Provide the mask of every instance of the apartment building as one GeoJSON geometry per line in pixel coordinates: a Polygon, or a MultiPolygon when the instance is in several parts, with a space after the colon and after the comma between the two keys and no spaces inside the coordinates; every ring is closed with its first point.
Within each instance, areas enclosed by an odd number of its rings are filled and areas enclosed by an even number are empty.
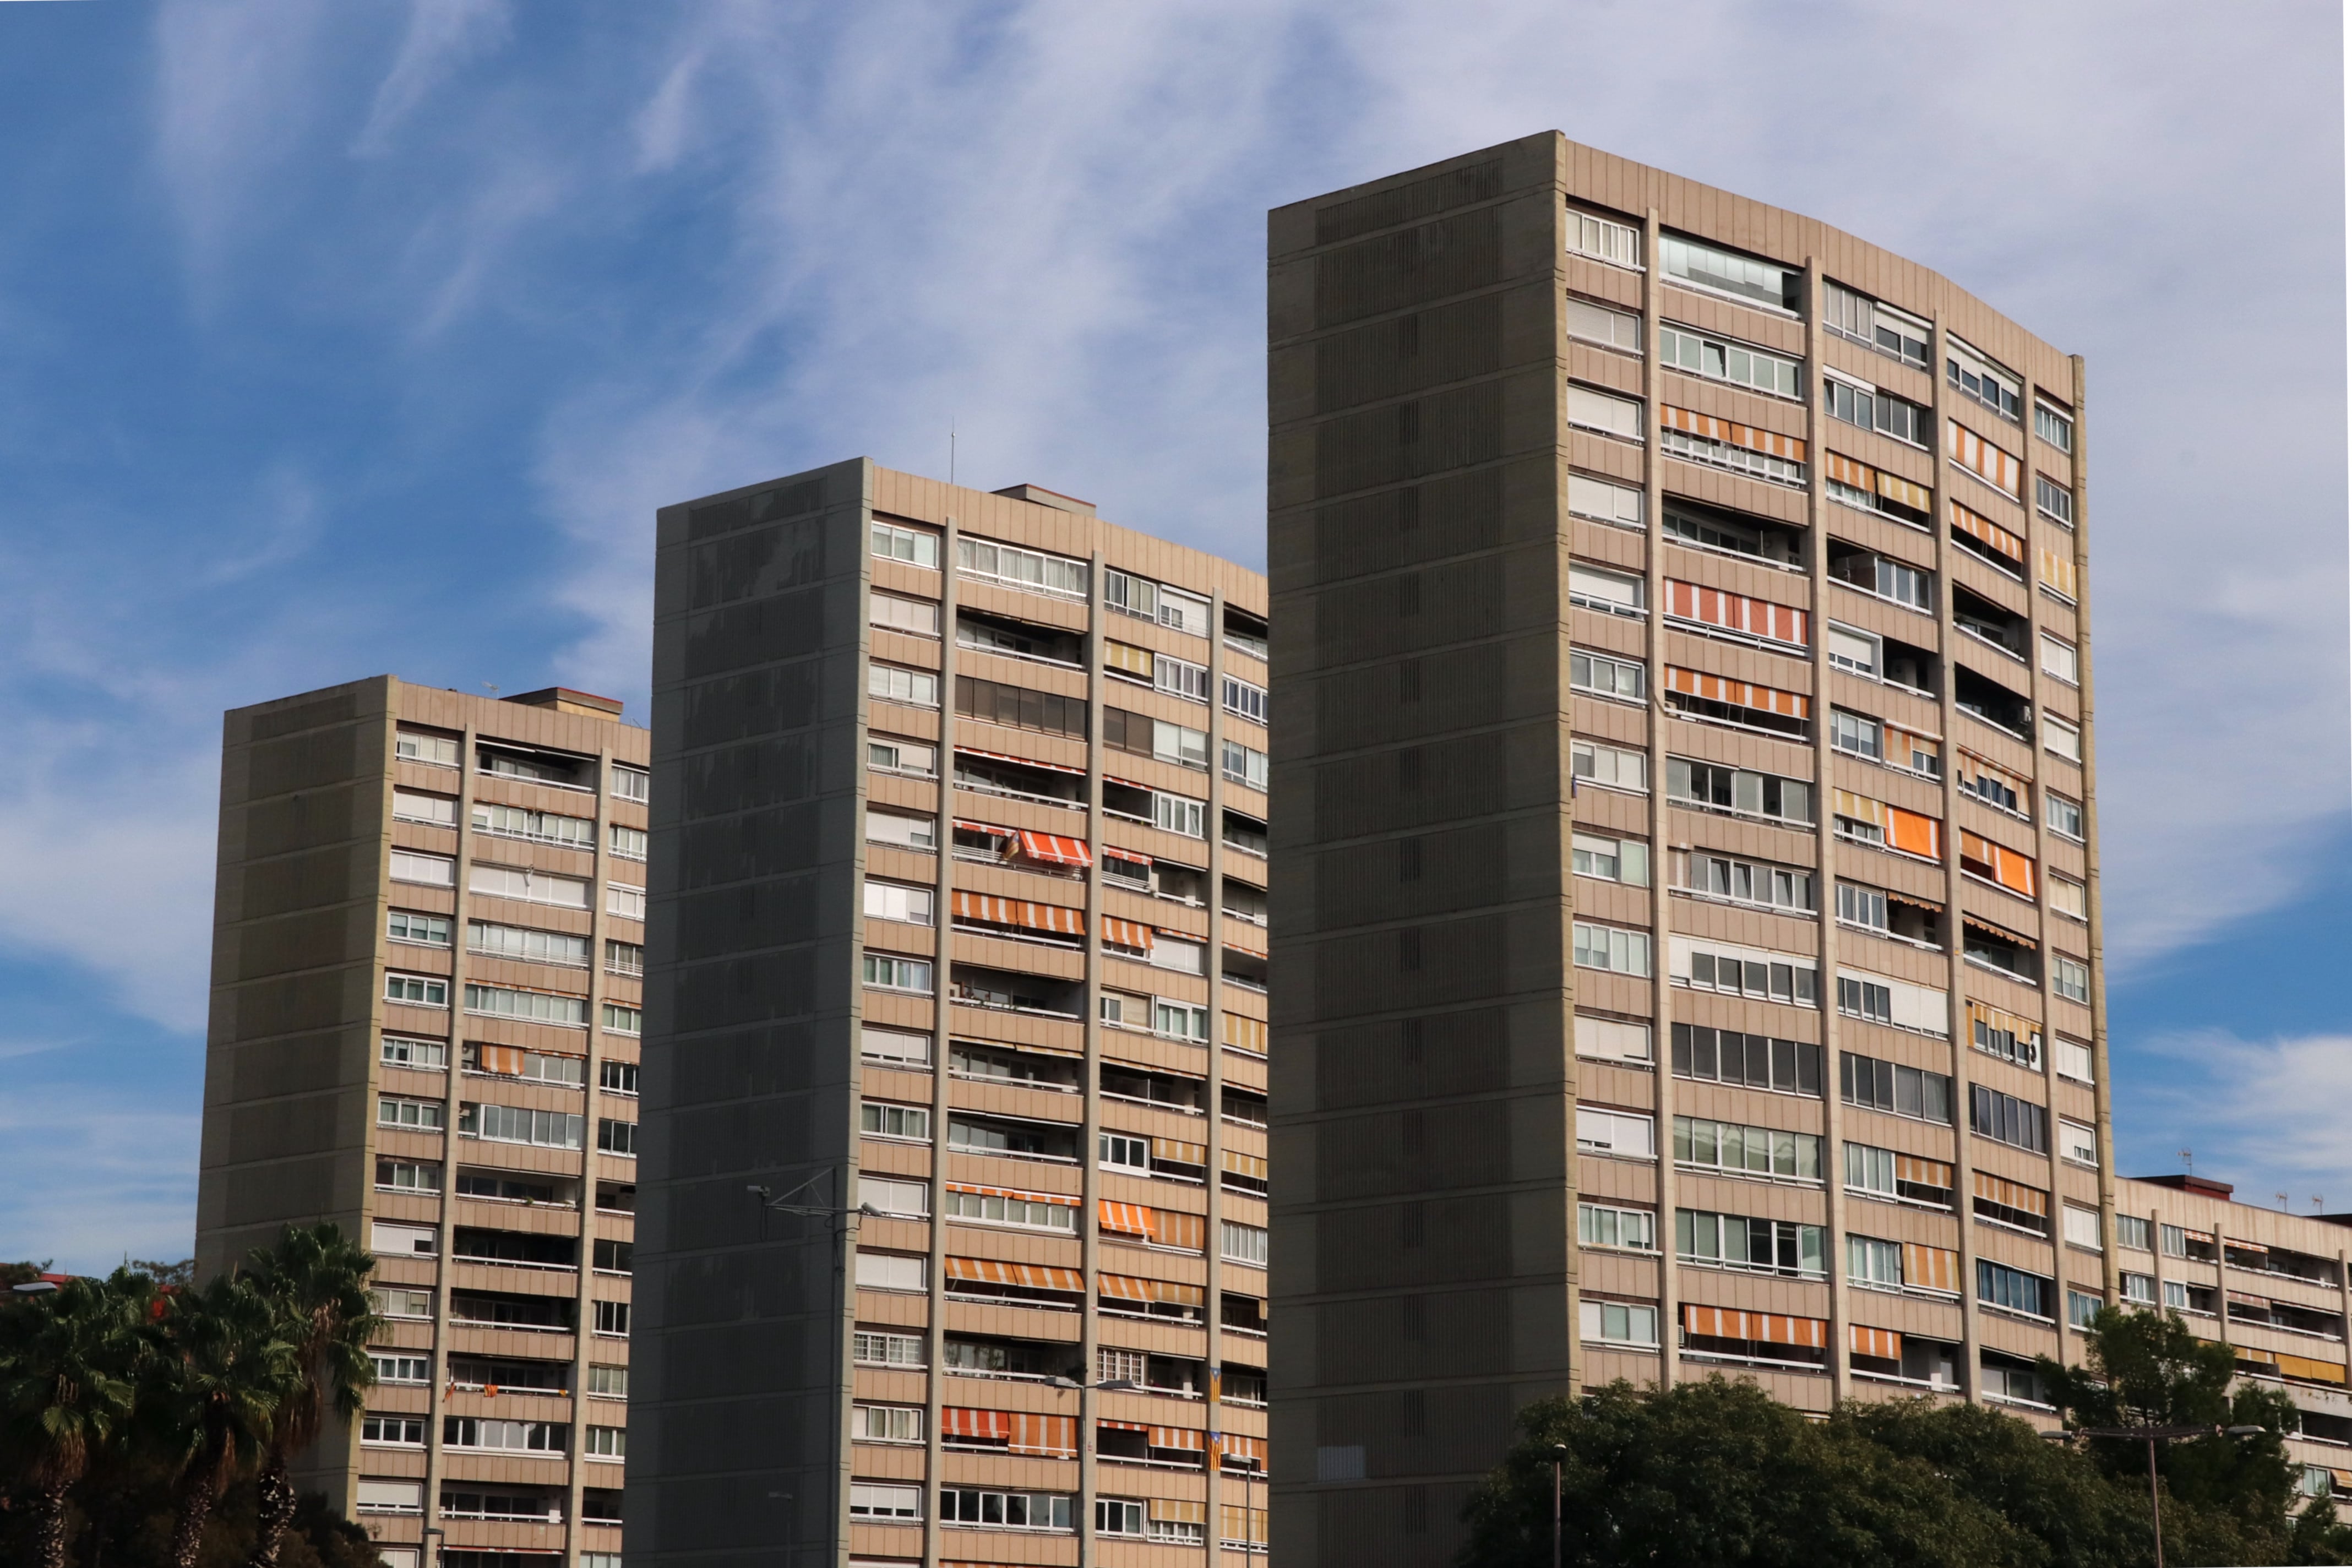
{"type": "MultiPolygon", "coordinates": [[[[2231,1345],[2241,1377],[2283,1390],[2297,1407],[2302,1429],[2288,1439],[2289,1455],[2303,1465],[2303,1489],[2307,1497],[2333,1496],[2339,1507],[2352,1503],[2352,1345],[2347,1345],[2346,1324],[2352,1316],[2352,1215],[2291,1212],[2288,1194],[2280,1194],[2281,1209],[2235,1201],[2232,1184],[2193,1173],[2118,1181],[2114,1232],[2119,1300],[2126,1306],[2178,1312],[2199,1335],[2231,1345]]],[[[2085,1321],[2100,1302],[2089,1291],[2070,1291],[2066,1305],[2070,1322],[2085,1321]]]]}
{"type": "Polygon", "coordinates": [[[1184,1564],[1264,1551],[1266,1313],[1266,630],[1264,580],[1232,564],[1103,522],[1089,504],[1030,486],[982,493],[855,460],[666,508],[659,512],[655,668],[655,797],[643,1245],[629,1517],[631,1564],[1184,1564]]]}
{"type": "Polygon", "coordinates": [[[2042,1416],[2030,1357],[2078,1355],[2061,1303],[2115,1292],[2098,919],[2081,364],[1924,267],[1811,220],[1544,134],[1276,209],[1269,222],[1269,553],[1278,693],[1275,1058],[1277,1543],[1290,1563],[1436,1564],[1451,1558],[1465,1493],[1505,1448],[1517,1406],[1611,1382],[1748,1377],[1794,1405],[1938,1391],[2042,1416]]]}
{"type": "Polygon", "coordinates": [[[210,1278],[293,1224],[332,1218],[376,1253],[377,1377],[362,1420],[312,1451],[299,1484],[325,1493],[373,1535],[389,1568],[421,1568],[429,1531],[435,1568],[618,1568],[626,1415],[650,748],[647,731],[622,722],[620,702],[560,688],[499,700],[419,687],[386,675],[230,711],[226,714],[197,1244],[199,1271],[210,1278]]]}

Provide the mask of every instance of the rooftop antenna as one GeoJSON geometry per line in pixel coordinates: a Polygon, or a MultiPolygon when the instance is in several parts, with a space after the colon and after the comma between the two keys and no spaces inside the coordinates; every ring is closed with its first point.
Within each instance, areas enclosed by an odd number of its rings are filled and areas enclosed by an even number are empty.
{"type": "Polygon", "coordinates": [[[2180,1160],[2185,1171],[2193,1171],[2193,1154],[2190,1149],[2185,1147],[2179,1151],[2180,1160]]]}
{"type": "Polygon", "coordinates": [[[2283,1212],[2287,1212],[2289,1207],[2289,1194],[2282,1190],[2274,1194],[2281,1206],[2283,1212]]]}
{"type": "Polygon", "coordinates": [[[500,687],[494,683],[485,681],[480,683],[496,699],[500,693],[500,687]]]}
{"type": "Polygon", "coordinates": [[[2325,1205],[2324,1194],[2314,1194],[2310,1200],[2315,1213],[2322,1211],[2325,1205]]]}
{"type": "Polygon", "coordinates": [[[950,482],[951,486],[955,483],[957,446],[957,435],[955,419],[951,415],[950,432],[950,482]]]}

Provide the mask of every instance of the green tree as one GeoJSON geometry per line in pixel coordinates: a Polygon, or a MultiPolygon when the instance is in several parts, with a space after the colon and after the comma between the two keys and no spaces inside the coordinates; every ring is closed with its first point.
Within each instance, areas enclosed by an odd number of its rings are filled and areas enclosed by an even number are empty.
{"type": "Polygon", "coordinates": [[[302,1394],[302,1381],[286,1318],[248,1279],[222,1275],[202,1290],[182,1290],[160,1299],[163,1310],[151,1329],[156,1350],[140,1391],[142,1426],[175,1475],[176,1519],[166,1559],[173,1568],[194,1568],[208,1519],[226,1488],[261,1456],[280,1411],[302,1394]]]}
{"type": "Polygon", "coordinates": [[[50,1269],[50,1260],[44,1260],[37,1263],[24,1261],[0,1263],[0,1287],[11,1289],[17,1285],[30,1283],[37,1279],[50,1269]]]}
{"type": "Polygon", "coordinates": [[[360,1414],[362,1393],[375,1381],[367,1346],[378,1325],[366,1285],[374,1259],[328,1221],[310,1227],[288,1226],[275,1247],[249,1254],[246,1275],[279,1314],[295,1356],[299,1388],[274,1410],[264,1441],[257,1487],[257,1532],[248,1568],[276,1568],[280,1542],[294,1517],[299,1499],[288,1475],[292,1458],[322,1435],[330,1408],[345,1423],[360,1414]]]}
{"type": "Polygon", "coordinates": [[[43,1568],[65,1568],[68,1494],[87,1471],[93,1455],[115,1437],[131,1416],[142,1344],[139,1316],[144,1294],[120,1272],[112,1280],[74,1279],[55,1291],[12,1301],[0,1314],[0,1449],[33,1493],[32,1560],[43,1568]]]}

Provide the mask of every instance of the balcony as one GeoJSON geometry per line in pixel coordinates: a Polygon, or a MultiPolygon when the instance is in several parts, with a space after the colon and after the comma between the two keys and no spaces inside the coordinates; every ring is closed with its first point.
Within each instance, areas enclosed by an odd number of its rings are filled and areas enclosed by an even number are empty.
{"type": "Polygon", "coordinates": [[[1962,665],[1954,669],[1954,696],[1958,708],[2028,746],[2032,743],[2032,707],[2029,700],[1997,682],[1962,665]]]}
{"type": "Polygon", "coordinates": [[[1083,983],[992,969],[959,963],[950,966],[950,998],[957,1004],[1003,1012],[1075,1021],[1083,1019],[1083,983]]]}
{"type": "Polygon", "coordinates": [[[456,1262],[558,1272],[577,1273],[579,1248],[577,1237],[459,1226],[454,1232],[452,1256],[456,1262]]]}
{"type": "Polygon", "coordinates": [[[1085,810],[1085,773],[999,753],[973,752],[959,748],[954,754],[953,784],[958,790],[1072,810],[1085,810]]]}
{"type": "Polygon", "coordinates": [[[2027,660],[2030,645],[2030,626],[2027,619],[1957,584],[1953,590],[1955,626],[1960,632],[2021,664],[2027,660]]]}
{"type": "Polygon", "coordinates": [[[1670,543],[1798,572],[1804,570],[1804,532],[1799,529],[1670,497],[1664,506],[1664,535],[1670,543]]]}
{"type": "Polygon", "coordinates": [[[1076,670],[1084,669],[1083,640],[1078,633],[997,615],[959,607],[955,625],[957,647],[1044,665],[1076,670]]]}

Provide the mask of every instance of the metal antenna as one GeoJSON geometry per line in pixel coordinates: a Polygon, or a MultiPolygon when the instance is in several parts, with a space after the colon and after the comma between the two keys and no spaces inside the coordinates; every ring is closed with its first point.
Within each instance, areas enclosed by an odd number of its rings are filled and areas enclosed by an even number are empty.
{"type": "Polygon", "coordinates": [[[2191,1150],[2184,1147],[2179,1152],[2179,1156],[2185,1170],[2193,1170],[2193,1155],[2191,1150]]]}
{"type": "Polygon", "coordinates": [[[494,683],[485,681],[480,683],[495,698],[500,694],[500,687],[494,683]]]}
{"type": "Polygon", "coordinates": [[[957,446],[957,435],[955,419],[951,415],[950,434],[950,480],[951,487],[955,482],[957,446]]]}

